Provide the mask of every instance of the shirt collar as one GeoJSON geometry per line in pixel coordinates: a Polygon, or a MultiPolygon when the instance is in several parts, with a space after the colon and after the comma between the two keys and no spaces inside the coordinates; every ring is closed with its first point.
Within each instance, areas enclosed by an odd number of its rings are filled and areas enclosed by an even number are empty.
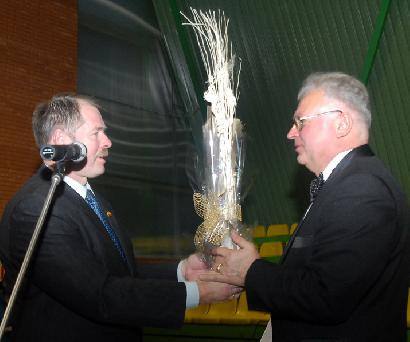
{"type": "Polygon", "coordinates": [[[326,181],[329,177],[333,171],[344,157],[351,151],[353,150],[351,149],[349,149],[349,150],[338,153],[330,162],[322,172],[323,176],[323,180],[326,181]]]}
{"type": "Polygon", "coordinates": [[[89,189],[92,191],[91,187],[87,181],[86,185],[82,185],[82,184],[70,177],[66,176],[64,176],[63,181],[79,194],[81,197],[85,199],[86,197],[86,193],[88,188],[89,189]]]}

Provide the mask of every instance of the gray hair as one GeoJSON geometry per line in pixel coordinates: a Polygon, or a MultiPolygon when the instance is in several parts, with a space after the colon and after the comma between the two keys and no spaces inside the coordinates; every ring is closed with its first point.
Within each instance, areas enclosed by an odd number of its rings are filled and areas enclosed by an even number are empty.
{"type": "Polygon", "coordinates": [[[93,99],[87,96],[67,93],[63,94],[58,94],[52,97],[51,100],[39,104],[33,112],[32,123],[33,132],[36,143],[38,147],[48,143],[54,129],[59,128],[74,136],[76,130],[81,124],[83,121],[80,111],[79,99],[80,100],[84,101],[97,108],[100,108],[93,99]]]}
{"type": "Polygon", "coordinates": [[[303,83],[298,95],[298,99],[299,101],[304,98],[307,94],[313,90],[322,89],[327,97],[338,100],[342,102],[357,112],[368,129],[371,125],[371,113],[368,92],[364,84],[352,76],[339,72],[317,72],[308,76],[303,83]]]}

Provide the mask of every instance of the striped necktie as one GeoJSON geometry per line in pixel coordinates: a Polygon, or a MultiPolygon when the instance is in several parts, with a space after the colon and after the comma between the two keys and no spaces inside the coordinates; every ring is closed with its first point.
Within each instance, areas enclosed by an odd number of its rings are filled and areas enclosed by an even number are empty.
{"type": "Polygon", "coordinates": [[[127,263],[125,253],[122,247],[119,239],[109,223],[107,218],[103,211],[102,211],[101,207],[93,193],[90,189],[87,189],[86,197],[85,199],[88,204],[97,215],[102,223],[104,227],[114,244],[124,262],[127,263]]]}

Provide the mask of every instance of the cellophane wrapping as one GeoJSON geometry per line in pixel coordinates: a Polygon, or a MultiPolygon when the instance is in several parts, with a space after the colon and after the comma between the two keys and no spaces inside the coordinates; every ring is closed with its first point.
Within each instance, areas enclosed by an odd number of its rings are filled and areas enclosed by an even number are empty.
{"type": "Polygon", "coordinates": [[[184,15],[188,22],[184,24],[193,27],[207,74],[207,81],[208,87],[204,94],[204,99],[209,103],[206,122],[203,126],[203,170],[197,173],[202,174],[200,191],[194,193],[193,197],[195,210],[203,221],[197,229],[194,239],[195,246],[210,267],[214,261],[210,251],[216,247],[222,246],[230,248],[236,248],[230,237],[231,230],[236,230],[241,234],[242,227],[241,196],[241,180],[243,171],[245,155],[244,138],[244,127],[240,120],[235,117],[236,107],[239,95],[238,89],[240,70],[240,61],[232,52],[232,47],[228,38],[228,27],[229,21],[221,11],[211,11],[203,12],[190,8],[193,15],[193,20],[184,15]]]}

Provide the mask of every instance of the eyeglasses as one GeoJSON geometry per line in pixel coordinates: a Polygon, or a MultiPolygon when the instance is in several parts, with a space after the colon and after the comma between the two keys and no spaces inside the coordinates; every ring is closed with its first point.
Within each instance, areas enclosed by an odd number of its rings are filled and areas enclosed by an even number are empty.
{"type": "Polygon", "coordinates": [[[300,117],[297,116],[293,117],[291,124],[293,128],[294,125],[298,131],[301,131],[303,129],[305,121],[308,120],[325,115],[337,112],[342,113],[342,111],[340,110],[330,110],[332,111],[328,111],[316,114],[300,117]]]}

